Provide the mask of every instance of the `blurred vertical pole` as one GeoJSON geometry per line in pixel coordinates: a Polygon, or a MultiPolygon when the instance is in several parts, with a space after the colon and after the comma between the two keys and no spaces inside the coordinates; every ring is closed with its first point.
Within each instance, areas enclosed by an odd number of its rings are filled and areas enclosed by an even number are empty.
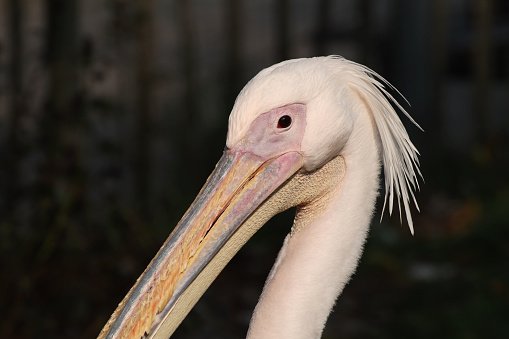
{"type": "Polygon", "coordinates": [[[54,185],[58,178],[66,168],[62,168],[63,164],[70,165],[71,159],[64,159],[64,153],[72,151],[72,141],[77,136],[67,130],[71,121],[79,118],[79,114],[76,110],[77,91],[78,45],[77,0],[46,0],[47,5],[48,27],[47,32],[48,64],[50,75],[49,112],[44,118],[43,130],[45,149],[47,158],[46,181],[49,185],[54,185]]]}
{"type": "Polygon", "coordinates": [[[289,0],[276,0],[276,9],[275,13],[277,36],[277,61],[281,61],[289,59],[289,52],[290,48],[289,37],[290,33],[289,26],[290,11],[289,0]]]}
{"type": "Polygon", "coordinates": [[[39,229],[44,239],[36,259],[39,264],[47,260],[58,244],[58,240],[68,223],[72,208],[80,197],[81,188],[79,161],[80,153],[80,129],[79,122],[82,117],[78,100],[78,0],[46,0],[47,18],[47,58],[49,73],[49,92],[47,113],[42,118],[42,125],[41,145],[45,158],[40,179],[38,215],[35,216],[34,224],[44,226],[39,229]]]}
{"type": "Polygon", "coordinates": [[[446,73],[447,61],[447,26],[449,10],[449,2],[441,0],[433,0],[431,16],[431,47],[432,51],[431,55],[432,71],[431,85],[432,97],[431,112],[433,125],[434,127],[431,131],[431,138],[435,143],[434,149],[438,152],[444,148],[439,146],[445,144],[444,118],[443,115],[444,85],[446,73]]]}
{"type": "Polygon", "coordinates": [[[199,109],[198,97],[196,94],[199,90],[199,83],[197,82],[194,44],[196,37],[195,27],[198,17],[193,15],[191,0],[176,0],[177,12],[179,17],[180,35],[181,45],[178,47],[181,52],[181,60],[183,71],[183,77],[182,81],[184,93],[183,104],[183,110],[177,122],[181,125],[174,129],[175,133],[174,140],[178,140],[179,148],[179,157],[180,163],[176,166],[178,167],[177,174],[179,178],[184,179],[180,181],[185,183],[185,179],[192,177],[198,173],[199,161],[193,154],[196,147],[201,144],[203,135],[202,133],[198,133],[200,120],[198,119],[199,109]]]}
{"type": "Polygon", "coordinates": [[[358,30],[358,40],[361,44],[360,51],[360,58],[359,62],[366,65],[370,66],[370,58],[372,51],[371,47],[373,42],[371,35],[371,7],[372,5],[370,0],[360,0],[358,3],[360,15],[360,19],[361,18],[358,30]]]}
{"type": "Polygon", "coordinates": [[[77,0],[47,0],[48,8],[48,58],[51,76],[50,91],[51,111],[53,115],[52,123],[56,131],[61,125],[63,120],[70,117],[73,112],[77,89],[78,45],[77,37],[78,33],[77,14],[77,0]]]}
{"type": "Polygon", "coordinates": [[[11,99],[8,132],[6,162],[5,192],[3,192],[5,200],[5,212],[4,216],[12,217],[13,209],[16,205],[19,183],[18,169],[20,148],[19,144],[20,122],[22,117],[23,111],[22,82],[22,59],[21,14],[21,5],[19,0],[9,0],[9,7],[10,11],[9,34],[11,49],[9,71],[11,99]]]}
{"type": "Polygon", "coordinates": [[[135,189],[137,198],[140,203],[139,212],[143,222],[149,222],[150,211],[149,210],[150,202],[149,204],[150,167],[151,161],[150,152],[150,130],[152,121],[153,109],[153,102],[152,98],[154,77],[154,25],[153,20],[154,0],[137,0],[137,12],[136,33],[137,54],[136,75],[138,88],[138,92],[136,108],[136,117],[135,164],[135,189]]]}
{"type": "Polygon", "coordinates": [[[317,55],[322,56],[328,54],[327,49],[327,45],[329,37],[329,16],[331,8],[331,0],[318,0],[317,21],[317,28],[315,40],[316,42],[316,49],[317,55]]]}
{"type": "Polygon", "coordinates": [[[227,20],[226,27],[227,42],[226,61],[227,84],[226,101],[227,105],[232,105],[238,92],[239,92],[241,86],[240,65],[240,17],[241,13],[240,8],[241,0],[227,0],[226,15],[227,20]]]}
{"type": "Polygon", "coordinates": [[[482,143],[486,141],[487,133],[487,116],[490,111],[490,99],[489,99],[491,80],[491,62],[493,61],[492,48],[493,0],[472,0],[472,11],[475,17],[473,53],[475,80],[475,113],[476,139],[478,143],[482,143]]]}
{"type": "Polygon", "coordinates": [[[193,18],[191,6],[191,0],[177,0],[178,10],[180,17],[180,26],[182,34],[182,44],[181,48],[182,54],[182,61],[184,73],[184,89],[185,93],[184,104],[184,110],[185,110],[183,122],[188,127],[192,127],[194,122],[196,122],[196,116],[198,112],[198,106],[196,102],[195,91],[197,91],[197,85],[195,79],[195,69],[196,65],[194,65],[193,48],[194,39],[193,18]]]}

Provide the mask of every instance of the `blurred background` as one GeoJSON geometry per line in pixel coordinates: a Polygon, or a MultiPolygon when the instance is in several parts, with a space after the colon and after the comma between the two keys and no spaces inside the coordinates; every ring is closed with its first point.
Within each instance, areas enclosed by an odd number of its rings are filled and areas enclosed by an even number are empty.
{"type": "MultiPolygon", "coordinates": [[[[327,323],[323,338],[500,338],[508,336],[509,298],[509,2],[504,0],[220,0],[0,0],[0,336],[4,338],[94,338],[115,308],[174,227],[211,172],[224,147],[228,116],[238,91],[258,71],[284,59],[337,54],[369,66],[389,80],[412,104],[408,109],[426,132],[422,132],[403,118],[411,137],[420,151],[424,182],[417,196],[422,213],[415,212],[415,237],[411,236],[405,222],[386,214],[380,224],[381,198],[360,265],[327,323]]],[[[244,338],[250,317],[266,277],[292,221],[294,211],[288,211],[266,225],[230,263],[174,335],[178,338],[244,338]]]]}

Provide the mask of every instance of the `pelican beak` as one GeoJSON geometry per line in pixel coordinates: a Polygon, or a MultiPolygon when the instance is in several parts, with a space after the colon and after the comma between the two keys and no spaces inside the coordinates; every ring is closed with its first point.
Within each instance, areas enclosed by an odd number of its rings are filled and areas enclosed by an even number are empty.
{"type": "Polygon", "coordinates": [[[226,264],[242,245],[230,245],[232,236],[239,232],[248,217],[280,186],[302,167],[302,156],[296,152],[289,152],[271,159],[265,159],[252,153],[238,150],[226,150],[195,200],[138,281],[121,303],[101,332],[98,338],[140,338],[146,335],[151,338],[171,335],[178,325],[226,264]],[[231,252],[220,256],[225,251],[231,252]]]}

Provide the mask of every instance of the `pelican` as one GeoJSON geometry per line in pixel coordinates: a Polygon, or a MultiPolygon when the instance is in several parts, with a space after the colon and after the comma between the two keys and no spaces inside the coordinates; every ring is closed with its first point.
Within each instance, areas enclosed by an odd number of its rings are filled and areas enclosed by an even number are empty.
{"type": "Polygon", "coordinates": [[[286,60],[261,71],[240,91],[230,115],[225,149],[213,172],[184,216],[99,334],[99,338],[168,338],[228,262],[255,232],[274,215],[292,207],[297,207],[294,223],[267,279],[251,320],[247,337],[259,339],[274,338],[319,338],[337,298],[357,266],[368,231],[379,187],[379,173],[383,162],[385,182],[385,206],[392,214],[394,199],[398,202],[400,217],[403,206],[412,235],[413,225],[410,207],[412,201],[418,209],[414,193],[418,189],[419,169],[418,154],[397,114],[398,109],[420,128],[407,112],[387,90],[391,85],[371,69],[338,56],[286,60]]]}

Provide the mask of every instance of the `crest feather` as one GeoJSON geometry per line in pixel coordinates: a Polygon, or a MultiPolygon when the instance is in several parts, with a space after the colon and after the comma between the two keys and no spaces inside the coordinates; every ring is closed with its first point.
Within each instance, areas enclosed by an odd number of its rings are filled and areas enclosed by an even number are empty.
{"type": "Polygon", "coordinates": [[[418,151],[411,141],[404,126],[392,104],[408,118],[417,128],[422,129],[394,97],[387,91],[386,87],[394,91],[408,103],[401,93],[386,80],[374,71],[363,65],[350,61],[338,56],[333,56],[332,59],[338,59],[347,64],[349,69],[355,73],[356,77],[352,77],[351,86],[361,94],[371,110],[378,132],[384,170],[385,186],[385,196],[382,217],[388,201],[389,214],[392,214],[395,196],[398,202],[399,215],[401,220],[401,203],[402,201],[411,233],[414,234],[413,222],[410,210],[410,198],[414,203],[418,211],[418,204],[415,198],[414,191],[419,189],[418,176],[422,177],[419,167],[418,151]]]}

